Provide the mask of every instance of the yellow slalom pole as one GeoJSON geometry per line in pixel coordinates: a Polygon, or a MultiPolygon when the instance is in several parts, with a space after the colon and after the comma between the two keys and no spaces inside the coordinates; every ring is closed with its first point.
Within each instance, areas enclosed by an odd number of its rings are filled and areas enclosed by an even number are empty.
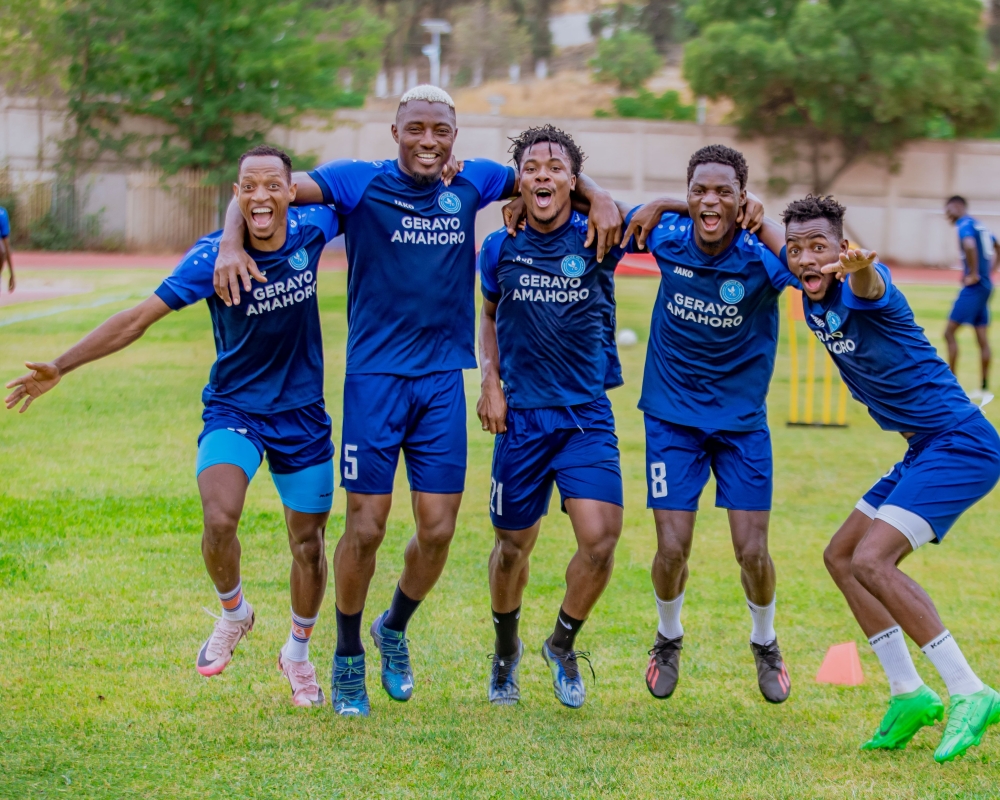
{"type": "Polygon", "coordinates": [[[828,426],[831,422],[831,404],[832,382],[832,359],[824,356],[823,398],[822,407],[822,423],[828,426]]]}
{"type": "Polygon", "coordinates": [[[846,384],[841,381],[839,395],[837,419],[837,424],[842,425],[846,425],[846,416],[848,392],[846,384]]]}
{"type": "Polygon", "coordinates": [[[799,372],[796,329],[793,307],[793,298],[790,292],[786,292],[789,345],[790,349],[790,390],[789,413],[789,422],[796,424],[799,420],[799,405],[798,388],[799,372]]]}
{"type": "Polygon", "coordinates": [[[808,336],[806,367],[806,388],[805,399],[804,422],[807,424],[813,424],[814,387],[815,375],[815,337],[808,336]]]}

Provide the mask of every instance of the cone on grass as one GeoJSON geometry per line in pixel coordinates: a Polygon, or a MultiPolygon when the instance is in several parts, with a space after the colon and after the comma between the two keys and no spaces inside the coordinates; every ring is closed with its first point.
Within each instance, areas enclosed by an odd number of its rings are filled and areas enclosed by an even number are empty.
{"type": "Polygon", "coordinates": [[[816,678],[817,683],[826,683],[840,685],[855,686],[863,683],[863,672],[856,644],[852,641],[845,643],[831,646],[828,650],[816,678]]]}

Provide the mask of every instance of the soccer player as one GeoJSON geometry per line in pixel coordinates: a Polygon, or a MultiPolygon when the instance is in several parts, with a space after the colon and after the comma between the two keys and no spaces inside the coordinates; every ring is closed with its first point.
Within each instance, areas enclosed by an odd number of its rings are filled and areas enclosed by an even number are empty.
{"type": "Polygon", "coordinates": [[[615,341],[614,270],[623,253],[616,247],[599,263],[595,247],[587,245],[587,220],[570,207],[585,156],[571,136],[549,125],[529,129],[513,140],[513,157],[527,214],[525,230],[514,238],[504,227],[486,238],[480,256],[483,303],[480,325],[482,392],[476,409],[484,430],[496,435],[491,482],[490,510],[496,538],[489,565],[492,612],[496,638],[487,696],[492,704],[511,705],[520,701],[518,670],[524,648],[518,634],[523,592],[528,580],[530,558],[555,482],[574,529],[578,545],[566,571],[566,592],[551,635],[540,650],[552,673],[555,695],[563,705],[578,709],[585,701],[585,689],[577,660],[588,655],[574,649],[576,636],[611,578],[615,548],[622,530],[622,480],[614,417],[605,391],[623,383],[615,341]]]}
{"type": "Polygon", "coordinates": [[[8,213],[6,208],[0,207],[0,279],[2,279],[3,266],[5,261],[7,265],[9,274],[8,279],[8,291],[13,292],[16,284],[13,264],[12,259],[12,251],[10,243],[10,222],[8,213]]]}
{"type": "MultiPolygon", "coordinates": [[[[389,609],[374,620],[370,632],[381,655],[382,686],[392,699],[406,702],[413,692],[413,673],[406,637],[407,624],[444,569],[464,486],[467,452],[465,399],[462,369],[475,368],[475,215],[480,209],[517,191],[517,176],[513,169],[490,161],[470,160],[447,187],[441,176],[451,157],[457,130],[454,102],[446,92],[434,86],[419,86],[403,95],[391,133],[399,145],[397,161],[333,161],[306,175],[296,174],[300,202],[333,202],[343,222],[348,256],[348,335],[340,480],[348,495],[345,530],[334,555],[338,634],[332,674],[332,702],[338,715],[367,716],[371,710],[365,684],[365,653],[361,639],[362,615],[391,505],[394,478],[400,450],[405,454],[416,531],[406,548],[404,568],[389,609]]],[[[264,280],[238,245],[244,221],[231,207],[216,272],[216,288],[226,300],[237,304],[240,280],[248,291],[250,276],[264,280]]],[[[577,189],[595,204],[590,223],[599,230],[598,248],[614,245],[621,236],[621,216],[612,199],[592,183],[581,182],[577,189]]]]}
{"type": "Polygon", "coordinates": [[[881,429],[900,432],[909,444],[904,457],[862,497],[823,553],[826,564],[883,667],[890,683],[890,706],[878,729],[862,749],[903,749],[920,728],[943,718],[942,700],[919,678],[902,633],[914,640],[941,675],[950,695],[948,722],[934,757],[939,762],[950,761],[978,744],[987,726],[1000,721],[1000,695],[977,678],[926,592],[898,567],[901,561],[925,543],[939,544],[960,515],[992,489],[1000,476],[1000,436],[970,400],[914,320],[911,309],[875,253],[850,249],[842,230],[845,209],[831,197],[810,196],[790,204],[784,212],[785,229],[770,222],[762,236],[775,251],[786,245],[788,267],[801,283],[806,322],[833,359],[853,396],[865,405],[881,429]]]}
{"type": "Polygon", "coordinates": [[[203,557],[223,611],[196,658],[197,672],[209,678],[225,670],[239,642],[252,630],[256,615],[243,593],[240,566],[241,546],[237,532],[247,489],[265,454],[283,506],[293,560],[291,570],[291,631],[277,662],[291,686],[293,703],[298,706],[321,706],[325,700],[308,657],[310,636],[326,589],[327,571],[324,536],[333,496],[331,422],[323,401],[323,356],[316,288],[318,263],[324,246],[339,233],[337,216],[322,204],[289,209],[296,192],[289,156],[274,147],[257,146],[240,157],[238,183],[234,185],[234,197],[247,223],[247,248],[270,281],[241,306],[226,306],[214,294],[213,272],[221,231],[200,239],[151,297],[131,309],[116,314],[51,363],[26,363],[31,372],[6,384],[15,390],[5,399],[9,410],[23,400],[22,413],[40,395],[54,388],[66,373],[136,342],[152,324],[171,312],[205,299],[210,310],[218,355],[204,393],[204,427],[198,441],[197,480],[204,510],[203,557]]]}
{"type": "Polygon", "coordinates": [[[790,695],[790,678],[775,635],[775,569],[768,551],[768,530],[772,493],[772,455],[765,400],[776,357],[779,293],[795,279],[752,233],[739,227],[745,211],[748,168],[742,153],[723,145],[711,145],[698,150],[688,162],[686,202],[663,198],[631,213],[624,240],[636,235],[636,248],[648,247],[661,269],[661,285],[653,310],[640,405],[645,416],[648,505],[653,509],[658,545],[651,572],[660,621],[646,672],[647,687],[655,698],[669,698],[677,686],[684,631],[680,619],[699,497],[712,470],[717,480],[716,506],[727,508],[732,539],[752,622],[750,645],[756,664],[759,688],[766,701],[780,704],[790,695]]]}
{"type": "Polygon", "coordinates": [[[950,222],[956,226],[964,265],[963,286],[950,314],[945,333],[948,350],[948,361],[952,372],[956,373],[959,350],[955,333],[960,326],[966,324],[973,326],[981,355],[981,383],[980,396],[987,391],[991,356],[991,351],[988,337],[990,320],[989,303],[992,292],[992,273],[1000,257],[1000,245],[991,232],[967,213],[967,204],[964,198],[956,195],[948,199],[945,206],[945,213],[950,222]]]}

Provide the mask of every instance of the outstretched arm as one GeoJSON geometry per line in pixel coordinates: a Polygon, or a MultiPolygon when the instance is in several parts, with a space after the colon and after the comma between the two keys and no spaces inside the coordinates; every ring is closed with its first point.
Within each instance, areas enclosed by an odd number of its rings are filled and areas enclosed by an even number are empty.
{"type": "Polygon", "coordinates": [[[501,384],[499,369],[499,355],[496,325],[496,316],[497,304],[484,298],[480,319],[479,344],[482,381],[481,395],[477,405],[477,413],[482,425],[482,429],[493,434],[506,432],[505,422],[507,407],[505,396],[501,384]]]}
{"type": "MultiPolygon", "coordinates": [[[[267,282],[254,261],[245,251],[244,244],[247,231],[246,223],[234,197],[228,206],[213,278],[214,291],[227,306],[240,305],[240,283],[246,292],[251,292],[251,278],[262,283],[267,282]]],[[[320,204],[324,202],[322,188],[305,172],[294,172],[291,180],[296,186],[297,192],[293,205],[320,204]]]]}
{"type": "Polygon", "coordinates": [[[114,315],[52,362],[25,362],[31,372],[7,383],[6,387],[13,390],[5,400],[7,409],[11,409],[24,399],[19,413],[25,412],[34,399],[54,388],[65,374],[85,364],[102,358],[126,347],[141,337],[151,325],[169,313],[170,309],[160,297],[153,295],[136,306],[114,315]]]}
{"type": "Polygon", "coordinates": [[[876,301],[882,298],[886,290],[885,282],[874,266],[878,257],[876,252],[859,249],[848,249],[845,253],[841,253],[839,262],[822,267],[822,273],[834,273],[840,282],[849,279],[851,291],[857,298],[870,301],[876,301]]]}

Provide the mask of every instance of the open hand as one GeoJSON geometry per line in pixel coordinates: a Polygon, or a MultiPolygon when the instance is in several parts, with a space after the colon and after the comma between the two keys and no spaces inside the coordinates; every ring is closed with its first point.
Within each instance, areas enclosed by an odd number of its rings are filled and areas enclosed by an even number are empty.
{"type": "Polygon", "coordinates": [[[221,242],[214,270],[213,281],[216,294],[221,298],[227,307],[240,304],[240,282],[247,293],[251,292],[251,277],[262,283],[266,283],[267,279],[260,271],[254,261],[242,248],[232,248],[221,242]]]}
{"type": "Polygon", "coordinates": [[[622,237],[622,241],[626,246],[630,238],[635,237],[635,250],[645,250],[645,243],[649,234],[659,223],[665,210],[655,201],[646,204],[639,208],[634,214],[622,237]]]}
{"type": "Polygon", "coordinates": [[[845,253],[841,253],[839,261],[822,267],[820,271],[827,274],[835,272],[836,278],[842,282],[851,274],[872,267],[878,258],[876,251],[868,251],[861,249],[848,249],[845,253]]]}
{"type": "Polygon", "coordinates": [[[14,390],[7,397],[5,401],[8,410],[13,409],[20,401],[25,400],[18,413],[24,413],[32,402],[36,398],[55,387],[61,379],[61,370],[53,363],[44,363],[26,362],[25,366],[32,371],[7,383],[6,387],[14,390]]]}
{"type": "Polygon", "coordinates": [[[588,231],[584,246],[589,247],[597,240],[596,259],[600,263],[608,252],[614,247],[623,241],[622,234],[622,225],[623,221],[621,212],[611,195],[606,192],[599,192],[592,198],[588,218],[588,231]]]}

